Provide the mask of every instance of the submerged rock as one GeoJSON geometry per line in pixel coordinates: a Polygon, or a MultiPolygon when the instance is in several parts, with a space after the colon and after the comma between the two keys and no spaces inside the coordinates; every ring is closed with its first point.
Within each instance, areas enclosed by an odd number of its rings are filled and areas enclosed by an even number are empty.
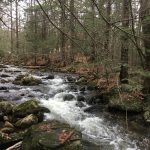
{"type": "Polygon", "coordinates": [[[26,74],[27,75],[21,75],[17,76],[15,80],[14,79],[13,84],[22,85],[27,86],[31,86],[38,85],[42,83],[41,79],[38,79],[30,75],[26,74]]]}
{"type": "Polygon", "coordinates": [[[21,128],[26,128],[30,127],[30,126],[38,123],[38,119],[35,115],[31,114],[22,119],[18,120],[15,124],[16,127],[21,128]]]}
{"type": "Polygon", "coordinates": [[[81,135],[81,134],[74,129],[70,127],[69,126],[69,125],[61,123],[57,121],[53,121],[49,122],[43,122],[37,125],[32,126],[27,132],[23,140],[22,147],[23,150],[34,150],[32,149],[41,150],[82,150],[81,135]]]}

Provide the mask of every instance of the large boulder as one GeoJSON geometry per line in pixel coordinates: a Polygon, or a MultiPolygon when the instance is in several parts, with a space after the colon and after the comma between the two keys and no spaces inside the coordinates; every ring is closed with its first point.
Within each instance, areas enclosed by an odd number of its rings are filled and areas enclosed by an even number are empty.
{"type": "Polygon", "coordinates": [[[13,84],[22,85],[27,86],[31,86],[38,85],[42,83],[41,79],[36,78],[28,74],[24,74],[26,75],[21,75],[17,76],[13,82],[13,84]]]}
{"type": "Polygon", "coordinates": [[[37,116],[36,116],[32,114],[29,115],[22,119],[18,120],[15,124],[16,127],[20,128],[24,129],[22,128],[27,128],[33,125],[33,124],[37,124],[38,123],[38,119],[37,116]]]}
{"type": "Polygon", "coordinates": [[[30,114],[34,114],[38,115],[40,113],[44,113],[44,112],[48,113],[50,112],[47,108],[43,107],[40,106],[39,102],[33,99],[34,100],[30,99],[32,100],[29,100],[21,104],[16,106],[15,108],[14,106],[13,112],[14,116],[23,117],[25,117],[30,114]]]}
{"type": "Polygon", "coordinates": [[[31,150],[35,149],[38,150],[82,150],[81,135],[81,134],[74,129],[70,127],[69,126],[69,125],[61,123],[57,121],[53,121],[49,122],[43,122],[37,125],[32,126],[27,132],[23,140],[22,146],[22,150],[31,150]]]}
{"type": "Polygon", "coordinates": [[[6,101],[2,101],[1,103],[0,101],[0,111],[4,114],[8,114],[12,113],[12,111],[14,107],[15,106],[11,103],[6,101]]]}

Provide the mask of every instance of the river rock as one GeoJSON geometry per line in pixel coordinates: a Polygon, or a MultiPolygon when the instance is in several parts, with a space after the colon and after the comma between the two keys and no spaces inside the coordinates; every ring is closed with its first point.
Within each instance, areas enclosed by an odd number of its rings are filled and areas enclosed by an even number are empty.
{"type": "Polygon", "coordinates": [[[1,74],[1,77],[4,78],[10,77],[10,75],[6,74],[1,74]]]}
{"type": "Polygon", "coordinates": [[[9,121],[5,121],[4,127],[10,128],[14,128],[13,123],[12,125],[9,121]]]}
{"type": "Polygon", "coordinates": [[[8,88],[4,86],[0,86],[0,90],[3,90],[1,91],[5,90],[4,91],[7,90],[8,88]]]}
{"type": "Polygon", "coordinates": [[[70,82],[75,82],[76,80],[77,79],[71,76],[67,76],[67,81],[70,82]]]}
{"type": "Polygon", "coordinates": [[[84,102],[85,101],[85,97],[81,95],[78,95],[77,97],[77,101],[79,101],[82,102],[80,101],[84,102]]]}
{"type": "Polygon", "coordinates": [[[51,75],[49,75],[44,79],[54,79],[54,75],[50,74],[51,75]]]}
{"type": "Polygon", "coordinates": [[[17,76],[15,80],[14,79],[13,84],[22,85],[27,86],[31,86],[38,85],[42,83],[41,79],[38,79],[30,75],[26,74],[27,75],[21,75],[17,76]]]}
{"type": "Polygon", "coordinates": [[[61,123],[57,121],[51,121],[49,122],[43,122],[37,125],[33,125],[27,132],[23,140],[22,147],[23,150],[34,150],[32,149],[39,150],[82,150],[81,134],[74,129],[70,127],[69,126],[69,125],[61,123]]]}
{"type": "Polygon", "coordinates": [[[13,114],[16,116],[25,117],[26,115],[33,114],[37,114],[41,112],[44,113],[44,112],[48,113],[50,112],[47,108],[43,107],[40,106],[38,101],[37,101],[33,99],[34,100],[30,99],[32,100],[29,100],[17,106],[13,109],[13,114]]]}
{"type": "Polygon", "coordinates": [[[4,133],[8,133],[9,134],[14,132],[14,128],[9,127],[5,127],[1,129],[0,132],[4,133]]]}
{"type": "Polygon", "coordinates": [[[70,101],[74,99],[75,97],[71,94],[65,94],[63,97],[64,101],[70,101]]]}
{"type": "Polygon", "coordinates": [[[76,104],[76,106],[81,108],[86,106],[82,101],[78,101],[76,104]]]}
{"type": "Polygon", "coordinates": [[[22,119],[18,120],[15,124],[16,127],[24,129],[25,128],[31,127],[30,126],[38,123],[38,119],[35,115],[31,114],[22,119]]]}
{"type": "Polygon", "coordinates": [[[2,112],[7,115],[8,114],[12,113],[12,111],[14,107],[15,106],[11,103],[6,101],[2,101],[1,103],[0,101],[0,108],[1,112],[2,112]]]}

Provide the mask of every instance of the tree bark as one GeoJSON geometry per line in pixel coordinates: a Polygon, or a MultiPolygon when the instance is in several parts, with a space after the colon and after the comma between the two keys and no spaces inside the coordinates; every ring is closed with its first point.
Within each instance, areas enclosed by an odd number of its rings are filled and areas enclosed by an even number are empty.
{"type": "MultiPolygon", "coordinates": [[[[63,64],[64,66],[66,62],[66,53],[65,55],[66,47],[66,40],[65,35],[62,31],[60,34],[61,34],[60,37],[60,43],[61,57],[63,64]]],[[[65,6],[64,5],[66,4],[66,0],[62,0],[60,1],[61,11],[61,21],[60,19],[61,29],[63,31],[65,31],[65,25],[66,27],[65,20],[65,6]]]]}
{"type": "MultiPolygon", "coordinates": [[[[128,44],[129,46],[128,35],[126,33],[122,33],[121,40],[121,63],[120,78],[120,82],[123,83],[128,83],[128,46],[129,48],[128,44]]],[[[123,26],[124,30],[128,30],[129,28],[129,7],[130,5],[129,0],[123,0],[123,4],[122,5],[123,9],[122,16],[122,20],[126,20],[122,22],[122,28],[123,26]]]]}

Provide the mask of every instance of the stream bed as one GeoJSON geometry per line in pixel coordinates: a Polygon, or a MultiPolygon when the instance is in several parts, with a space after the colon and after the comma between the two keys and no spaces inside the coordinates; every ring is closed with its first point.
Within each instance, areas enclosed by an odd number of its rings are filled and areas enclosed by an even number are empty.
{"type": "Polygon", "coordinates": [[[74,127],[82,133],[84,141],[84,149],[87,150],[149,150],[148,140],[149,141],[146,131],[145,132],[143,128],[143,134],[138,134],[134,132],[127,132],[125,125],[121,125],[123,121],[119,121],[116,117],[107,112],[100,110],[102,108],[99,108],[99,111],[84,111],[91,107],[86,102],[82,102],[82,103],[77,100],[80,95],[86,99],[89,95],[93,94],[98,91],[89,90],[78,85],[74,82],[68,82],[68,76],[71,76],[76,81],[77,75],[66,74],[35,71],[33,71],[26,69],[18,68],[14,66],[7,65],[1,69],[0,76],[0,99],[9,100],[15,103],[21,103],[30,99],[34,98],[40,101],[41,105],[49,109],[52,112],[45,114],[45,120],[54,120],[52,119],[58,120],[62,122],[68,123],[70,126],[74,127]],[[26,86],[14,85],[12,82],[18,75],[23,74],[27,74],[25,73],[31,74],[35,77],[42,80],[42,84],[35,86],[26,86]],[[54,75],[54,79],[49,79],[45,78],[50,74],[54,75]]]}

